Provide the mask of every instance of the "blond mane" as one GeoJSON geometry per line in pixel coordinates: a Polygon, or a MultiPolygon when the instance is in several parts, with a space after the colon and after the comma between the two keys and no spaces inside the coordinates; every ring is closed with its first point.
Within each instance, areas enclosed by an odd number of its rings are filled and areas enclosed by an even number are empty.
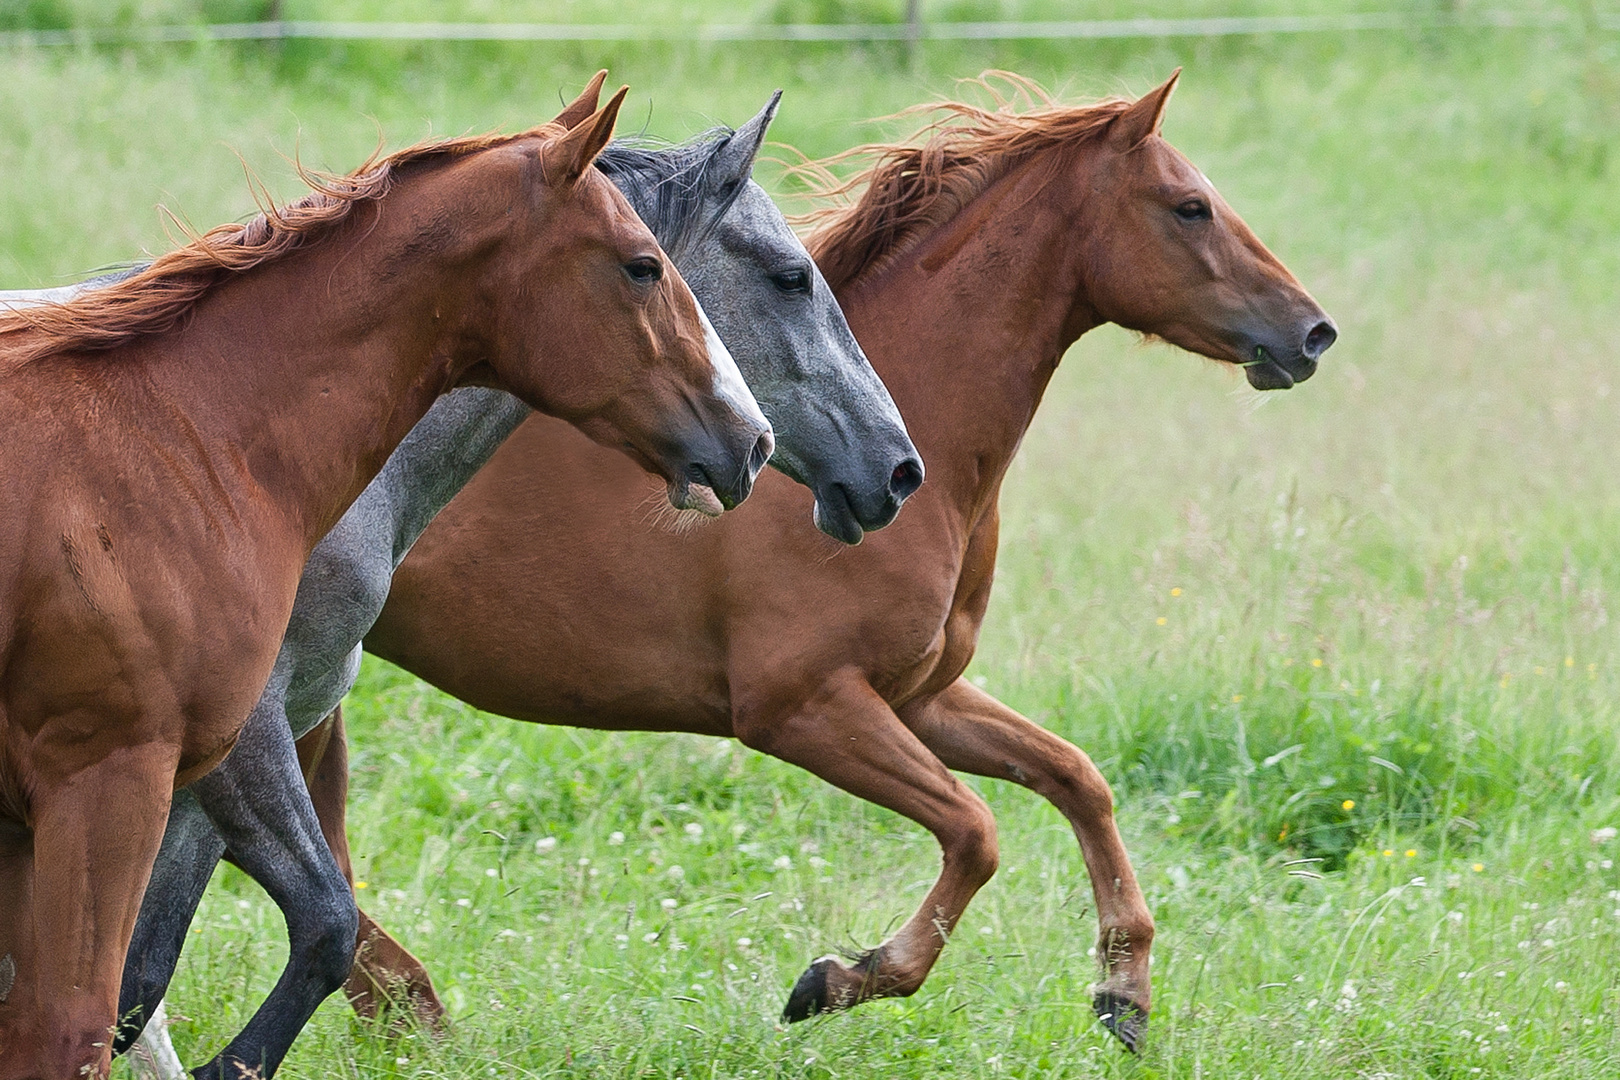
{"type": "Polygon", "coordinates": [[[181,324],[203,297],[225,280],[310,247],[333,235],[358,206],[383,198],[404,166],[459,157],[533,136],[560,134],[562,128],[548,124],[515,134],[487,134],[424,142],[384,156],[374,155],[348,175],[328,174],[297,167],[300,176],[311,188],[310,194],[279,208],[255,186],[254,193],[263,211],[247,222],[223,224],[156,258],[149,266],[122,281],[83,292],[67,301],[0,311],[0,349],[11,363],[25,363],[56,352],[108,350],[139,336],[166,332],[181,324]]]}
{"type": "Polygon", "coordinates": [[[992,108],[948,100],[907,109],[899,115],[942,113],[904,143],[863,145],[828,158],[795,165],[788,171],[808,183],[814,196],[842,202],[798,217],[813,227],[805,242],[833,289],[847,286],[891,263],[895,258],[953,218],[997,180],[1046,151],[1094,137],[1132,103],[1115,97],[1087,105],[1062,105],[1033,80],[1007,72],[991,71],[970,82],[990,96],[992,108]],[[839,171],[858,161],[870,163],[853,176],[840,180],[839,171]],[[857,189],[862,193],[852,204],[848,199],[857,189]]]}

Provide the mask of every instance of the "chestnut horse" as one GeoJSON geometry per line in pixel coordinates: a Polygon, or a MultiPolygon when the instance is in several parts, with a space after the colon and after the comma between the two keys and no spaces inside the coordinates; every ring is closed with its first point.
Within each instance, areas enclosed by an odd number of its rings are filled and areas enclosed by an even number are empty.
{"type": "Polygon", "coordinates": [[[581,125],[429,143],[372,162],[350,176],[319,178],[311,196],[242,225],[221,226],[127,279],[68,301],[0,316],[0,610],[0,1080],[66,1080],[107,1074],[123,961],[174,789],[211,769],[225,755],[270,675],[306,557],[441,393],[461,383],[498,385],[659,472],[681,500],[698,477],[725,503],[741,501],[772,443],[768,425],[678,273],[616,189],[590,165],[610,137],[624,91],[581,125]]]}
{"type": "MultiPolygon", "coordinates": [[[[894,526],[839,554],[803,524],[805,492],[769,476],[746,508],[686,537],[643,528],[633,499],[585,501],[580,494],[612,485],[626,467],[553,421],[530,419],[426,531],[401,568],[366,648],[482,709],[535,722],[732,736],[926,826],[942,845],[943,871],[919,910],[891,938],[852,962],[817,959],[794,986],[784,1013],[789,1020],[919,989],[970,899],[997,868],[996,826],[987,805],[949,770],[1013,780],[1047,797],[1073,824],[1092,883],[1100,924],[1095,1010],[1128,1047],[1140,1044],[1150,1006],[1149,954],[1154,928],[1114,821],[1110,787],[1087,756],[962,679],[989,599],[997,545],[999,487],[1060,357],[1086,331],[1110,321],[1243,368],[1254,387],[1279,389],[1309,377],[1337,333],[1321,309],[1194,167],[1157,134],[1175,77],[1138,101],[993,113],[954,103],[923,145],[877,147],[858,203],[826,217],[809,244],[929,465],[928,478],[894,526]]],[[[339,717],[306,740],[307,774],[327,835],[341,848],[344,757],[339,717]]],[[[359,957],[355,982],[403,979],[418,996],[432,994],[424,971],[376,929],[388,949],[359,957]]]]}

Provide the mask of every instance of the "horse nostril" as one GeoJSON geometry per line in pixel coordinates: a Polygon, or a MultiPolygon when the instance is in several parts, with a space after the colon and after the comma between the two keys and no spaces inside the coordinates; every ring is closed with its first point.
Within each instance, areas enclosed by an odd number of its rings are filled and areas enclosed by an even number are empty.
{"type": "Polygon", "coordinates": [[[1309,359],[1316,360],[1336,341],[1337,331],[1330,322],[1324,320],[1316,324],[1307,335],[1302,350],[1304,356],[1309,359]]]}
{"type": "Polygon", "coordinates": [[[759,438],[751,451],[748,464],[750,475],[757,475],[763,468],[774,451],[775,446],[773,432],[768,428],[759,438]]]}
{"type": "Polygon", "coordinates": [[[904,501],[921,486],[924,476],[922,463],[914,458],[907,458],[893,469],[889,484],[889,493],[897,500],[904,501]]]}

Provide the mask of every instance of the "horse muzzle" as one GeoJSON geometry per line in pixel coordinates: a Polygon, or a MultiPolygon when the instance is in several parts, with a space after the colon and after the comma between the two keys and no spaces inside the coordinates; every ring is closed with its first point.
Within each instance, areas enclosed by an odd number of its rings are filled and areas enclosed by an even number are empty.
{"type": "Polygon", "coordinates": [[[1320,357],[1337,339],[1337,331],[1331,321],[1324,318],[1316,321],[1303,333],[1296,344],[1255,342],[1250,359],[1241,362],[1250,385],[1257,390],[1287,389],[1315,375],[1320,357]]]}
{"type": "Polygon", "coordinates": [[[759,472],[765,467],[775,447],[774,433],[768,425],[761,430],[752,426],[742,439],[729,438],[724,445],[716,444],[693,456],[668,485],[670,504],[678,509],[693,509],[710,516],[716,516],[741,504],[751,493],[759,472]]]}
{"type": "Polygon", "coordinates": [[[846,484],[834,482],[817,489],[813,517],[816,527],[825,534],[848,545],[859,544],[867,531],[876,531],[892,523],[906,500],[921,486],[925,475],[922,460],[911,452],[889,467],[886,481],[863,494],[854,494],[846,484]]]}

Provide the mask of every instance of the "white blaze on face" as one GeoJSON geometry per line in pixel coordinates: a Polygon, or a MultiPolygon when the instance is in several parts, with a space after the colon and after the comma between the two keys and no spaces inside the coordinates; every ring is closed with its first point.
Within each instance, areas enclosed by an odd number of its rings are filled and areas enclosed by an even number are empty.
{"type": "Polygon", "coordinates": [[[765,429],[770,427],[741,374],[733,358],[699,304],[699,313],[714,374],[713,390],[716,397],[722,400],[743,419],[765,429]]]}

